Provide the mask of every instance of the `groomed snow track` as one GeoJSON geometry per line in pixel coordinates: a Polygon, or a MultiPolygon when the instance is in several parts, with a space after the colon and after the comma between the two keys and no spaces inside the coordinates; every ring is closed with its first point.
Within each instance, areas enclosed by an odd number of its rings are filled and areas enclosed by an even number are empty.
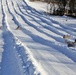
{"type": "Polygon", "coordinates": [[[74,36],[75,38],[76,34],[74,33],[75,31],[76,30],[67,26],[65,26],[58,22],[48,17],[46,17],[46,15],[40,12],[29,6],[26,2],[26,0],[0,0],[0,11],[1,17],[0,15],[1,20],[0,24],[1,24],[0,36],[1,40],[0,40],[2,43],[0,47],[1,51],[0,52],[0,75],[76,75],[76,51],[75,49],[71,49],[66,46],[62,37],[63,37],[64,34],[70,34],[74,36]],[[19,26],[20,29],[18,30],[15,29],[19,26]]]}

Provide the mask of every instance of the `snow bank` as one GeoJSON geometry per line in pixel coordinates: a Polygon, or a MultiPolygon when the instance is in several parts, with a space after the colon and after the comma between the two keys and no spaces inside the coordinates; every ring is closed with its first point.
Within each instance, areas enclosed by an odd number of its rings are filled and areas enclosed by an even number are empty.
{"type": "Polygon", "coordinates": [[[2,54],[4,50],[3,49],[3,45],[4,43],[2,37],[2,31],[0,29],[0,70],[1,68],[2,57],[2,54]]]}
{"type": "Polygon", "coordinates": [[[45,11],[46,13],[47,9],[47,3],[45,3],[38,1],[30,2],[29,0],[25,0],[26,3],[27,1],[27,4],[38,11],[43,11],[41,12],[45,11]]]}

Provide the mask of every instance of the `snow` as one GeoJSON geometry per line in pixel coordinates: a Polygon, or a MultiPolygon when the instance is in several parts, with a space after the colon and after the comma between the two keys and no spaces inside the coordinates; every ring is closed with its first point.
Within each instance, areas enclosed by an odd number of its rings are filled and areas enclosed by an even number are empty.
{"type": "Polygon", "coordinates": [[[46,11],[47,13],[47,3],[35,1],[36,2],[31,2],[28,0],[0,0],[0,37],[0,75],[76,75],[76,47],[72,48],[68,48],[63,38],[63,35],[71,35],[71,40],[75,41],[74,40],[76,37],[76,19],[69,17],[65,16],[58,16],[48,15],[43,12],[46,11]],[[18,30],[15,29],[19,26],[21,28],[18,30]]]}

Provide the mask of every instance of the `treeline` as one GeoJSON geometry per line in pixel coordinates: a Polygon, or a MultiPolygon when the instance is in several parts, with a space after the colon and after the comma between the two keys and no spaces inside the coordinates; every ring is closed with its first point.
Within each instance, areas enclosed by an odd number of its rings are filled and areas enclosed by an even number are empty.
{"type": "Polygon", "coordinates": [[[48,5],[50,5],[50,10],[49,8],[50,12],[48,13],[52,14],[57,15],[65,15],[63,14],[67,15],[74,16],[76,17],[76,0],[31,0],[34,1],[42,1],[47,2],[48,5]]]}
{"type": "MultiPolygon", "coordinates": [[[[64,14],[72,16],[76,16],[76,0],[48,0],[48,5],[50,2],[50,11],[52,11],[51,9],[52,9],[53,6],[53,13],[53,14],[58,15],[64,15],[64,14]],[[51,5],[52,3],[52,6],[51,5]]],[[[50,12],[50,13],[51,13],[52,12],[50,12]]]]}

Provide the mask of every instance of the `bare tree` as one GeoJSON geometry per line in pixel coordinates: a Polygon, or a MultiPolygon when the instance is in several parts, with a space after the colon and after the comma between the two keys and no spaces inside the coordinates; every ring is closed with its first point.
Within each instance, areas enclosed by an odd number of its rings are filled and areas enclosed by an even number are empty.
{"type": "Polygon", "coordinates": [[[76,8],[76,0],[69,0],[69,5],[71,13],[71,15],[75,12],[76,8]]]}

